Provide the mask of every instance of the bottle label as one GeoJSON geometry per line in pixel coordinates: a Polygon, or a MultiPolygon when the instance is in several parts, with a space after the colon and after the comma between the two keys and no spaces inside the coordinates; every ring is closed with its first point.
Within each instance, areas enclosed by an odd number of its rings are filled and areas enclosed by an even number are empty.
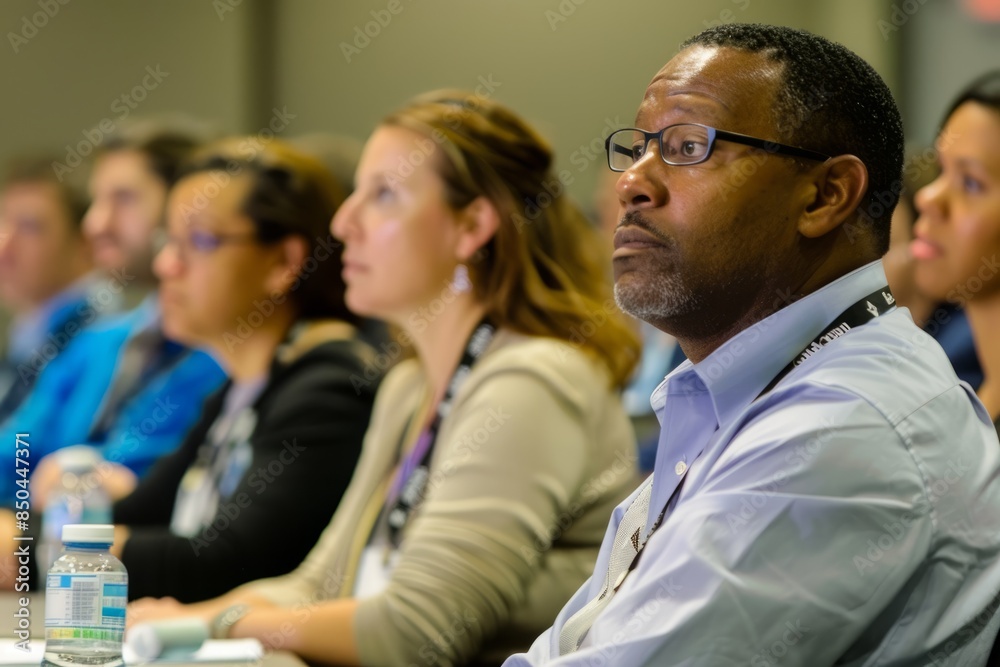
{"type": "Polygon", "coordinates": [[[120,642],[123,638],[127,597],[127,573],[99,572],[95,573],[50,573],[46,579],[45,616],[46,640],[89,639],[120,642]]]}

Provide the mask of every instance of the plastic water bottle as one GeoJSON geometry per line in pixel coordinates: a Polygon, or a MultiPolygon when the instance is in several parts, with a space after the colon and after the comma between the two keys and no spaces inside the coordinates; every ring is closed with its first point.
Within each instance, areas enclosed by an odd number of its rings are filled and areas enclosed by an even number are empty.
{"type": "Polygon", "coordinates": [[[123,666],[122,649],[127,598],[127,573],[123,564],[109,552],[114,536],[114,527],[110,525],[67,525],[62,530],[63,552],[50,569],[46,578],[45,613],[45,651],[42,667],[74,667],[79,665],[116,667],[123,666]]]}
{"type": "Polygon", "coordinates": [[[39,551],[38,573],[45,573],[60,554],[62,547],[61,533],[63,526],[71,524],[106,524],[111,522],[111,502],[100,482],[96,467],[103,459],[97,451],[88,446],[78,445],[61,450],[55,454],[63,473],[42,514],[42,532],[39,551]]]}

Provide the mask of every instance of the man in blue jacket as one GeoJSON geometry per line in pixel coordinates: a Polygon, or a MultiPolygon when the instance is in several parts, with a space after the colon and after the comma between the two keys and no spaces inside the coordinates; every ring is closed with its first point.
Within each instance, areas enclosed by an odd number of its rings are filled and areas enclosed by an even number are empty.
{"type": "Polygon", "coordinates": [[[52,159],[41,154],[17,158],[7,166],[0,189],[0,303],[14,315],[9,335],[0,358],[0,423],[10,416],[29,394],[43,368],[61,353],[77,334],[100,315],[115,311],[121,301],[117,292],[99,290],[100,281],[95,274],[89,244],[82,234],[82,221],[89,203],[83,183],[68,178],[60,181],[51,170],[52,159]]]}

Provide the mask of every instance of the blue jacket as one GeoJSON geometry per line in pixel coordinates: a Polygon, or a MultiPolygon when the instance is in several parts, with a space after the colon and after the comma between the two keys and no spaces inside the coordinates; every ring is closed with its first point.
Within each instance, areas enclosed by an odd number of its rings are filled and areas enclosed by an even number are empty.
{"type": "MultiPolygon", "coordinates": [[[[89,279],[84,279],[55,296],[21,327],[15,322],[11,329],[11,337],[6,354],[0,365],[0,424],[12,415],[30,393],[40,373],[50,361],[59,355],[76,336],[96,319],[104,307],[96,302],[89,279]]],[[[105,308],[108,313],[116,312],[115,303],[105,308]]]]}
{"type": "MultiPolygon", "coordinates": [[[[64,447],[76,444],[88,444],[99,448],[105,459],[126,466],[140,476],[160,457],[174,450],[197,421],[205,398],[220,386],[225,376],[216,362],[204,352],[184,350],[174,364],[144,380],[138,392],[124,403],[110,429],[96,439],[90,439],[93,423],[112,380],[124,345],[131,335],[147,326],[157,314],[154,295],[134,310],[99,321],[75,337],[62,353],[48,364],[38,378],[33,391],[20,407],[0,428],[0,438],[13,445],[16,433],[29,443],[31,468],[44,456],[64,447]]],[[[0,475],[0,505],[11,506],[16,492],[13,456],[9,456],[7,466],[9,472],[0,475]]]]}

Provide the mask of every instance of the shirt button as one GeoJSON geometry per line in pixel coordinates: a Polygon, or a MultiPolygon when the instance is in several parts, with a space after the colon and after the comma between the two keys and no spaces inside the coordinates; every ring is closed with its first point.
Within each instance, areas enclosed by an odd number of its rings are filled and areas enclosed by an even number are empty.
{"type": "Polygon", "coordinates": [[[675,473],[679,476],[684,474],[688,468],[687,464],[683,461],[678,461],[675,466],[675,473]]]}

